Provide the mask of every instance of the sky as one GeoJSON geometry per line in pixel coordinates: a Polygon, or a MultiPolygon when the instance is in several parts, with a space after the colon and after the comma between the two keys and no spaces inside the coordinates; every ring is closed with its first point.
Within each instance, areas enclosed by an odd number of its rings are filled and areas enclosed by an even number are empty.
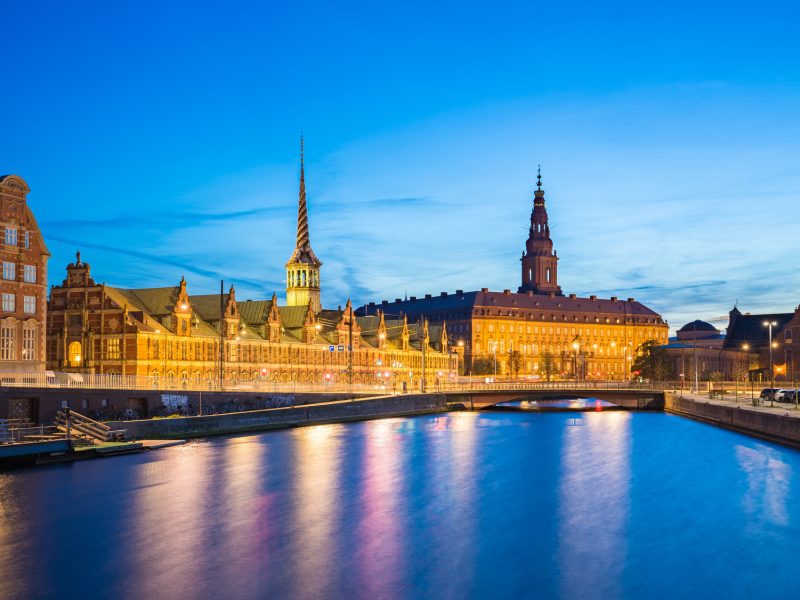
{"type": "Polygon", "coordinates": [[[322,262],[322,303],[329,307],[460,289],[517,289],[539,163],[559,266],[559,283],[567,294],[634,297],[665,316],[673,329],[694,318],[713,320],[737,305],[744,312],[790,312],[798,305],[800,232],[800,6],[795,2],[450,2],[354,3],[201,2],[4,2],[4,31],[0,54],[5,82],[0,99],[0,172],[21,175],[32,188],[28,198],[50,249],[49,283],[58,285],[78,249],[98,282],[124,287],[174,286],[185,274],[190,293],[214,293],[221,279],[236,286],[238,299],[283,296],[285,263],[295,246],[300,133],[304,132],[311,243],[322,262]]]}

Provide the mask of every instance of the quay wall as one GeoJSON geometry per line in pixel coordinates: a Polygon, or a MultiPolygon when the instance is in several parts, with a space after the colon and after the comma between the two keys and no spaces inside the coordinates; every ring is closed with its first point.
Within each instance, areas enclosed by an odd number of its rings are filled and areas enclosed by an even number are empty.
{"type": "Polygon", "coordinates": [[[448,409],[444,394],[410,394],[406,395],[385,396],[292,407],[212,415],[113,422],[107,424],[113,429],[126,429],[126,439],[161,439],[198,437],[327,423],[353,421],[395,416],[406,416],[442,412],[448,409]]]}
{"type": "Polygon", "coordinates": [[[217,406],[227,412],[294,406],[367,396],[359,393],[333,393],[249,391],[227,390],[223,391],[161,390],[128,390],[65,388],[4,387],[0,388],[0,418],[27,418],[38,424],[51,424],[57,411],[67,407],[87,416],[98,414],[112,419],[114,415],[130,409],[141,419],[168,413],[165,408],[170,404],[185,403],[196,413],[201,402],[205,412],[217,406]]]}
{"type": "Polygon", "coordinates": [[[665,410],[677,414],[771,441],[800,448],[800,418],[773,411],[759,410],[746,404],[739,406],[715,403],[707,400],[682,396],[674,392],[665,392],[665,410]]]}

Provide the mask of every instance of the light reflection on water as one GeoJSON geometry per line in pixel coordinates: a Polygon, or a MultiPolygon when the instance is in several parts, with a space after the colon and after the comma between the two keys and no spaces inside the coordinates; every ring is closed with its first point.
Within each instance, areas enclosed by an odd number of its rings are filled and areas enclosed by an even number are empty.
{"type": "Polygon", "coordinates": [[[0,598],[365,598],[603,598],[792,598],[797,579],[791,558],[800,554],[800,498],[792,475],[800,465],[799,453],[671,415],[617,412],[592,413],[465,413],[321,426],[229,438],[216,438],[145,454],[0,474],[0,598]]]}
{"type": "Polygon", "coordinates": [[[598,417],[591,413],[564,429],[562,452],[562,470],[559,500],[559,568],[561,596],[565,598],[619,597],[622,571],[627,550],[626,522],[629,510],[630,456],[630,430],[631,412],[611,412],[598,417]]]}

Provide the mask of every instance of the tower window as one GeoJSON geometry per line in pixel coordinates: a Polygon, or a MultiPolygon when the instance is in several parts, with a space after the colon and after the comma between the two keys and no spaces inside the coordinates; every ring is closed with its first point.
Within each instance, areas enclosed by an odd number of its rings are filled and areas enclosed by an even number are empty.
{"type": "Polygon", "coordinates": [[[551,282],[551,270],[552,269],[548,268],[546,270],[546,280],[548,283],[551,282]]]}

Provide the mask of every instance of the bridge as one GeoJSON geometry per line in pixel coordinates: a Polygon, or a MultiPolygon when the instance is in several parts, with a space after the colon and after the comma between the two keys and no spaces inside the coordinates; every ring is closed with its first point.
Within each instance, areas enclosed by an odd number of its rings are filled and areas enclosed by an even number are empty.
{"type": "Polygon", "coordinates": [[[459,386],[449,386],[444,390],[448,403],[459,403],[472,410],[486,409],[502,403],[517,401],[537,401],[570,398],[594,398],[612,403],[623,408],[637,410],[662,410],[664,406],[664,387],[650,384],[636,384],[616,382],[600,382],[587,384],[563,382],[551,383],[520,383],[473,384],[456,389],[459,386]]]}

